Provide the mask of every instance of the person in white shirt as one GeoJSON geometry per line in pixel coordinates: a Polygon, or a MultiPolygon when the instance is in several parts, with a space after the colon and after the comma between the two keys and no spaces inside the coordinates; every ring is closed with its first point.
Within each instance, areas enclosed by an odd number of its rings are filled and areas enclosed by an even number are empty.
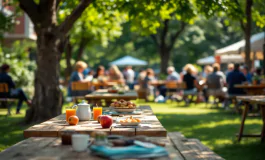
{"type": "Polygon", "coordinates": [[[179,80],[180,79],[180,75],[176,72],[174,67],[173,66],[169,66],[167,69],[168,75],[166,80],[169,81],[179,80]]]}
{"type": "Polygon", "coordinates": [[[133,71],[131,66],[128,66],[125,68],[124,75],[126,82],[126,83],[129,87],[131,91],[132,90],[134,89],[134,84],[135,72],[133,71]]]}

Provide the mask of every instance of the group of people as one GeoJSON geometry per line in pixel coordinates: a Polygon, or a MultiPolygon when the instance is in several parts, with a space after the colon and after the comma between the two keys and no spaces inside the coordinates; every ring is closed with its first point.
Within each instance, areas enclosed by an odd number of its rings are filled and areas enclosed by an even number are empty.
{"type": "MultiPolygon", "coordinates": [[[[183,71],[178,74],[173,66],[168,67],[167,70],[168,76],[167,74],[166,82],[169,81],[183,82],[186,84],[186,88],[183,91],[183,96],[186,101],[186,95],[195,95],[199,92],[202,91],[205,102],[208,102],[209,95],[215,95],[221,99],[225,99],[225,95],[244,95],[245,93],[243,89],[237,88],[235,86],[236,84],[251,83],[253,76],[262,76],[262,71],[259,67],[254,71],[250,72],[247,66],[241,66],[238,64],[228,64],[226,73],[222,72],[220,68],[220,64],[216,63],[212,65],[213,66],[208,65],[204,67],[203,73],[199,74],[196,69],[192,64],[188,64],[183,67],[183,71]]],[[[166,93],[168,90],[164,85],[160,85],[156,87],[152,86],[152,81],[156,81],[157,79],[155,75],[153,70],[149,68],[149,69],[141,71],[138,78],[138,81],[142,89],[143,88],[147,88],[149,91],[149,93],[155,95],[156,97],[159,96],[166,97],[166,93]]]]}
{"type": "MultiPolygon", "coordinates": [[[[220,65],[216,63],[211,66],[205,66],[204,71],[200,76],[192,64],[188,64],[183,67],[183,71],[178,74],[173,66],[169,66],[167,69],[167,76],[166,81],[185,82],[186,86],[184,90],[184,94],[195,94],[199,91],[203,91],[205,100],[207,103],[209,95],[220,95],[220,97],[224,97],[226,94],[233,95],[241,95],[245,94],[243,89],[238,88],[234,88],[235,84],[251,83],[253,76],[257,77],[262,75],[262,70],[258,68],[253,72],[249,71],[248,67],[237,64],[229,64],[225,73],[220,70],[220,65]]],[[[153,69],[149,68],[140,70],[140,71],[137,75],[131,66],[126,66],[122,72],[116,65],[109,66],[111,67],[106,71],[104,66],[98,66],[95,73],[93,69],[88,68],[87,64],[82,61],[78,61],[75,65],[75,71],[71,75],[69,81],[68,91],[68,95],[71,96],[71,82],[87,82],[95,80],[103,82],[108,81],[114,81],[119,83],[128,85],[131,90],[134,89],[134,85],[137,84],[140,86],[140,89],[147,89],[149,94],[153,94],[155,97],[160,96],[166,97],[166,93],[168,89],[164,85],[160,85],[156,87],[152,84],[153,81],[157,81],[158,79],[153,69]]],[[[31,107],[31,101],[27,97],[23,90],[19,88],[16,88],[15,84],[10,75],[8,74],[10,70],[10,66],[6,64],[1,66],[0,79],[0,84],[5,83],[8,87],[8,93],[0,93],[0,98],[5,97],[17,98],[19,100],[16,111],[19,115],[21,106],[24,101],[31,107]]]]}
{"type": "Polygon", "coordinates": [[[71,83],[74,82],[90,82],[94,80],[96,80],[100,82],[107,82],[105,81],[112,82],[117,82],[120,84],[127,84],[131,90],[132,88],[133,90],[134,84],[135,73],[133,70],[131,66],[126,66],[122,73],[120,70],[116,65],[112,65],[108,70],[105,70],[105,67],[100,65],[100,67],[99,65],[94,73],[94,70],[89,68],[88,68],[86,63],[82,61],[78,61],[75,65],[75,70],[71,75],[69,80],[68,95],[70,96],[72,95],[71,88],[71,83]]]}

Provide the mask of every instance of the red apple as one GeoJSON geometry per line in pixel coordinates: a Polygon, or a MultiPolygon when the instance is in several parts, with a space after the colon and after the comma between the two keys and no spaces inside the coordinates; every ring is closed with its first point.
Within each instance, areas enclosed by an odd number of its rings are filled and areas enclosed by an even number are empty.
{"type": "Polygon", "coordinates": [[[106,115],[102,115],[101,117],[100,115],[100,123],[103,129],[104,128],[110,128],[113,122],[113,120],[111,116],[106,115]]]}

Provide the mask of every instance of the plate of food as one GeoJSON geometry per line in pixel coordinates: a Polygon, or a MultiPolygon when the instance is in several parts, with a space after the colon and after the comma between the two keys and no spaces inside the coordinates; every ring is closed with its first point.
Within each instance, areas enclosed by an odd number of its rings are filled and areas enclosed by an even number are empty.
{"type": "Polygon", "coordinates": [[[125,112],[130,113],[135,111],[136,109],[136,104],[130,101],[126,101],[122,99],[121,100],[113,102],[114,103],[111,103],[110,107],[117,112],[125,112]]]}
{"type": "Polygon", "coordinates": [[[137,118],[133,118],[131,115],[130,118],[122,119],[119,120],[119,123],[123,126],[138,126],[141,122],[141,120],[137,118]]]}

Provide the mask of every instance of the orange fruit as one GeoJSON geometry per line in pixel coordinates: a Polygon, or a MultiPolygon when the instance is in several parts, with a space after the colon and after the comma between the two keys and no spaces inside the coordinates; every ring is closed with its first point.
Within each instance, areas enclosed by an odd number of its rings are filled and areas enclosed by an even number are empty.
{"type": "Polygon", "coordinates": [[[69,125],[77,125],[79,121],[79,118],[77,116],[73,115],[74,116],[70,116],[68,120],[69,125]]]}

